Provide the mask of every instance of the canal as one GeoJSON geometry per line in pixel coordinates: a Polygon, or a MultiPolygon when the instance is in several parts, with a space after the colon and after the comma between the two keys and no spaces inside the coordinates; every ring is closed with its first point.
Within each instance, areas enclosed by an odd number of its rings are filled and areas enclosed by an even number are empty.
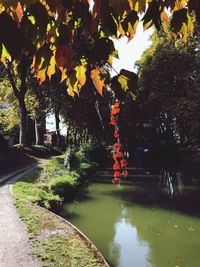
{"type": "Polygon", "coordinates": [[[171,171],[162,170],[154,177],[149,173],[145,173],[140,177],[127,184],[114,185],[105,181],[97,182],[93,182],[86,186],[77,200],[64,206],[63,216],[80,229],[97,247],[112,266],[119,267],[196,267],[200,266],[200,189],[198,177],[194,175],[186,174],[180,171],[171,171]]]}

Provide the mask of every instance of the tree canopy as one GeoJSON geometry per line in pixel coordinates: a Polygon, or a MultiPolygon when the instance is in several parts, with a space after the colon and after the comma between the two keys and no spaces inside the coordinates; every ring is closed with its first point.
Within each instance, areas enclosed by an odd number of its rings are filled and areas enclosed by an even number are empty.
{"type": "Polygon", "coordinates": [[[61,81],[66,83],[69,95],[73,96],[80,93],[81,87],[86,83],[87,77],[91,77],[98,92],[102,95],[104,86],[115,87],[116,92],[122,90],[129,93],[134,97],[135,89],[137,80],[134,74],[131,74],[124,70],[118,75],[109,80],[109,68],[112,64],[112,58],[118,56],[111,38],[120,38],[126,36],[128,41],[134,37],[139,20],[143,20],[144,30],[154,25],[158,30],[163,23],[169,23],[169,16],[171,30],[174,35],[180,35],[185,43],[188,36],[192,34],[194,26],[193,14],[198,22],[200,19],[200,2],[193,0],[110,0],[67,0],[3,0],[0,4],[0,55],[1,61],[5,66],[8,60],[12,60],[13,64],[19,61],[23,53],[33,58],[32,68],[37,78],[41,83],[46,79],[51,79],[51,77],[58,69],[61,73],[61,81]]]}
{"type": "Polygon", "coordinates": [[[140,111],[143,115],[146,121],[150,120],[168,140],[165,142],[173,141],[177,141],[181,142],[199,140],[199,131],[200,127],[199,122],[199,78],[199,71],[200,64],[199,55],[199,41],[200,35],[199,27],[196,27],[193,37],[188,38],[188,43],[185,47],[178,39],[175,43],[169,32],[168,27],[159,32],[154,32],[151,38],[152,42],[151,46],[144,52],[141,59],[137,62],[139,79],[138,101],[141,109],[140,111]]]}

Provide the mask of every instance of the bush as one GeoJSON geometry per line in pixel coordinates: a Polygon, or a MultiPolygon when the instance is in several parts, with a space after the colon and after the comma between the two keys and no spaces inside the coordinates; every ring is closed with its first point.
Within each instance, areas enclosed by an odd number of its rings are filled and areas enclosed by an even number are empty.
{"type": "Polygon", "coordinates": [[[74,147],[71,147],[67,148],[67,149],[65,153],[64,162],[65,167],[69,169],[73,169],[77,167],[79,163],[79,161],[76,154],[77,152],[76,148],[74,147]]]}
{"type": "Polygon", "coordinates": [[[92,162],[103,163],[107,156],[107,153],[104,147],[98,144],[90,143],[84,143],[86,144],[81,144],[81,145],[78,152],[76,153],[77,159],[78,157],[79,162],[92,162]]]}
{"type": "Polygon", "coordinates": [[[82,162],[84,163],[80,163],[80,165],[79,170],[81,174],[85,175],[93,173],[97,169],[98,165],[96,162],[82,162]]]}
{"type": "Polygon", "coordinates": [[[50,188],[53,192],[55,194],[61,196],[59,197],[63,197],[66,199],[70,198],[73,194],[75,189],[78,184],[78,182],[76,178],[69,174],[64,176],[58,177],[54,179],[50,182],[50,188]]]}

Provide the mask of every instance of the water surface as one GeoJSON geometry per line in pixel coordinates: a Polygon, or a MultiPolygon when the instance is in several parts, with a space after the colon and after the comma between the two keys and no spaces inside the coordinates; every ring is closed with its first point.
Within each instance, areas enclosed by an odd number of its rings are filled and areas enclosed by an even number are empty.
{"type": "Polygon", "coordinates": [[[87,235],[111,264],[112,266],[121,267],[196,267],[200,266],[200,190],[198,185],[191,180],[187,182],[180,180],[180,175],[175,177],[176,183],[173,183],[165,173],[161,180],[151,181],[135,182],[129,185],[116,185],[105,183],[92,183],[84,189],[81,199],[65,205],[64,210],[64,216],[80,229],[83,233],[87,235]]]}

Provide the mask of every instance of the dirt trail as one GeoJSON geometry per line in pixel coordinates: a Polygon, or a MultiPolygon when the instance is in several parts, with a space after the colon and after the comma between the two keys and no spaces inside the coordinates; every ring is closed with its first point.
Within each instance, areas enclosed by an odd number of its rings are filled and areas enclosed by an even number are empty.
{"type": "MultiPolygon", "coordinates": [[[[20,219],[15,207],[13,203],[13,198],[11,192],[11,183],[19,179],[23,175],[30,170],[16,176],[11,180],[10,180],[4,185],[0,186],[0,267],[37,267],[41,266],[40,262],[31,256],[32,249],[30,244],[28,241],[28,235],[24,223],[20,219]]],[[[44,163],[46,160],[40,160],[39,163],[44,163]]]]}

